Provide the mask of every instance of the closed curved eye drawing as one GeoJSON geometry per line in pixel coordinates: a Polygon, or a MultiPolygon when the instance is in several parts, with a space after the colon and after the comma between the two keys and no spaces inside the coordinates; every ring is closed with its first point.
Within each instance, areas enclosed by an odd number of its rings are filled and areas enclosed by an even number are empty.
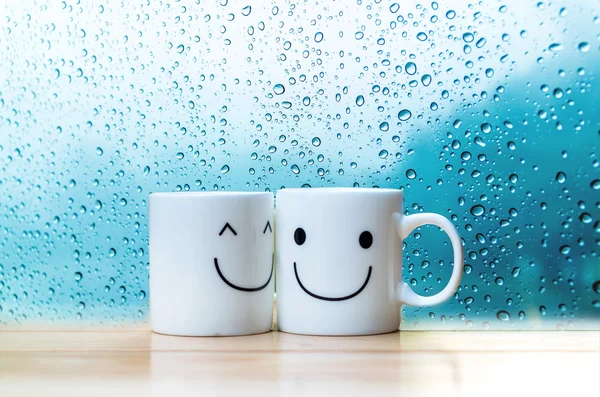
{"type": "Polygon", "coordinates": [[[219,233],[219,237],[220,235],[221,237],[228,228],[236,237],[237,235],[237,233],[228,222],[224,226],[219,233]]]}
{"type": "Polygon", "coordinates": [[[263,233],[264,235],[267,231],[268,229],[271,233],[273,232],[270,224],[270,220],[269,222],[268,220],[263,231],[263,233]]]}

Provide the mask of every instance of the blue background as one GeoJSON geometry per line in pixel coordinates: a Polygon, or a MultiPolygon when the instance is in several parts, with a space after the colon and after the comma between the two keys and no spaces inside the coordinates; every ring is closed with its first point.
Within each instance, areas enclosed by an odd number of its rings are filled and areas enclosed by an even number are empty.
{"type": "MultiPolygon", "coordinates": [[[[109,1],[4,2],[0,7],[0,324],[4,326],[72,325],[127,326],[148,321],[148,194],[157,191],[234,190],[275,191],[281,187],[318,186],[392,187],[405,190],[406,212],[436,211],[452,219],[464,239],[467,267],[459,290],[451,301],[433,308],[405,308],[404,329],[578,329],[599,327],[600,316],[600,194],[598,90],[600,23],[598,2],[550,2],[508,1],[419,3],[413,2],[243,2],[222,0],[125,2],[109,1]]],[[[451,271],[449,240],[432,227],[425,227],[406,240],[404,277],[418,292],[430,294],[442,289],[451,271]]]]}

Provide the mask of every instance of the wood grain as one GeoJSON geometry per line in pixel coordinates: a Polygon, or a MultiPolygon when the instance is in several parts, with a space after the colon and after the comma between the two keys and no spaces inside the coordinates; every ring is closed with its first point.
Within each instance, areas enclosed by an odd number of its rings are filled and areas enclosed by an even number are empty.
{"type": "Polygon", "coordinates": [[[406,332],[364,337],[314,337],[275,332],[244,337],[222,338],[189,338],[160,335],[145,331],[36,331],[24,332],[0,331],[0,396],[194,396],[263,396],[267,395],[316,396],[338,394],[348,396],[470,396],[545,395],[600,396],[600,332],[406,332]]]}

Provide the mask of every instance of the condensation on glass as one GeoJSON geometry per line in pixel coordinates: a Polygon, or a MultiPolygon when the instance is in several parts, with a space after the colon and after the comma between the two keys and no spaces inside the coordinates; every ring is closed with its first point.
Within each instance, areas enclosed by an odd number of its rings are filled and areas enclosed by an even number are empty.
{"type": "MultiPolygon", "coordinates": [[[[6,2],[0,6],[0,325],[5,326],[40,323],[111,324],[144,323],[148,315],[148,194],[157,191],[234,190],[275,191],[281,187],[355,186],[397,188],[407,191],[406,213],[438,212],[450,217],[464,238],[466,263],[463,281],[454,298],[439,307],[405,310],[404,329],[576,329],[596,327],[600,318],[600,269],[598,255],[600,224],[598,133],[600,126],[597,87],[600,59],[597,31],[600,27],[599,11],[588,1],[479,3],[453,2],[452,8],[441,2],[245,2],[220,1],[108,2],[104,1],[6,2]]],[[[405,280],[422,294],[439,292],[451,270],[449,241],[437,230],[423,227],[405,241],[405,280]]]]}

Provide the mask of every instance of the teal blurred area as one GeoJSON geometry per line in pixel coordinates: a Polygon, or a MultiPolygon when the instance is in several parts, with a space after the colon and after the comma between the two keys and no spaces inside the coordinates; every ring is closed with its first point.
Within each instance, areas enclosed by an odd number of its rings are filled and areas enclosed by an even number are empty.
{"type": "MultiPolygon", "coordinates": [[[[450,218],[463,236],[467,264],[460,288],[451,300],[437,308],[404,308],[403,329],[598,329],[600,325],[600,171],[599,144],[600,4],[588,1],[419,2],[303,2],[175,1],[132,3],[106,1],[4,2],[0,9],[0,327],[74,326],[136,326],[148,322],[148,194],[157,191],[238,190],[275,191],[282,187],[358,186],[404,189],[406,213],[438,212],[450,218]]],[[[423,227],[404,242],[404,279],[419,293],[432,294],[442,289],[451,271],[449,240],[433,227],[423,227]]]]}

